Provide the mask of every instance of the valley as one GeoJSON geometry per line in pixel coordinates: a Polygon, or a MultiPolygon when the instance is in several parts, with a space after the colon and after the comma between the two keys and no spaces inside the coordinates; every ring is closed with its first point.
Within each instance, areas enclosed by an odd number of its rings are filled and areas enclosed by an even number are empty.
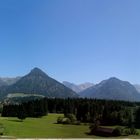
{"type": "Polygon", "coordinates": [[[24,76],[21,76],[17,78],[1,78],[0,95],[1,104],[0,107],[1,116],[0,129],[3,132],[0,132],[3,136],[12,136],[16,138],[83,138],[102,138],[106,137],[106,135],[110,138],[116,137],[123,138],[131,137],[136,138],[139,136],[140,126],[140,121],[139,117],[140,111],[140,94],[136,87],[129,82],[121,80],[115,77],[104,80],[97,84],[89,83],[89,82],[77,85],[66,81],[62,83],[49,76],[39,68],[33,68],[29,73],[24,76]],[[78,131],[73,131],[76,129],[78,131]],[[15,128],[19,128],[18,130],[15,128]],[[109,133],[106,131],[110,131],[109,133]]]}
{"type": "Polygon", "coordinates": [[[0,139],[55,139],[70,139],[74,138],[86,140],[85,139],[140,139],[140,70],[139,66],[140,54],[140,40],[139,36],[140,32],[140,0],[106,0],[28,0],[0,0],[0,79],[0,139]]]}

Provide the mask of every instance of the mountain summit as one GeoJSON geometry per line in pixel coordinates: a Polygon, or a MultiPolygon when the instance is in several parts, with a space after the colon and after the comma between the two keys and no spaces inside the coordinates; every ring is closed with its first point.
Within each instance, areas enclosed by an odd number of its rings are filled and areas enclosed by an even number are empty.
{"type": "Polygon", "coordinates": [[[0,95],[8,95],[10,93],[18,93],[33,94],[37,94],[42,95],[47,97],[51,97],[56,98],[54,97],[61,98],[74,97],[78,97],[78,95],[70,89],[66,87],[62,84],[54,79],[50,77],[44,72],[38,68],[34,68],[30,73],[20,78],[17,82],[12,85],[8,86],[2,88],[0,93],[2,94],[0,95]]]}
{"type": "Polygon", "coordinates": [[[29,74],[31,75],[38,76],[38,75],[43,76],[49,76],[47,74],[40,69],[36,67],[34,69],[33,68],[29,74]]]}
{"type": "Polygon", "coordinates": [[[140,101],[140,95],[133,85],[132,86],[129,82],[120,80],[114,77],[108,79],[103,81],[96,85],[81,92],[80,95],[82,97],[94,98],[101,99],[108,99],[119,100],[136,101],[140,101]]]}

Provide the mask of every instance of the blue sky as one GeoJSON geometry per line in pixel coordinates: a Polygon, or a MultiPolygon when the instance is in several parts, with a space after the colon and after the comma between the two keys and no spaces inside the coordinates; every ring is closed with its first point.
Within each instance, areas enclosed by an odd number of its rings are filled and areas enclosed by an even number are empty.
{"type": "Polygon", "coordinates": [[[133,83],[140,83],[140,7],[140,0],[19,0],[1,0],[0,3],[0,76],[5,77],[12,77],[27,74],[33,67],[38,67],[45,71],[48,74],[59,81],[64,81],[64,80],[76,83],[80,83],[88,81],[96,83],[104,79],[114,76],[123,80],[127,80],[133,83]]]}

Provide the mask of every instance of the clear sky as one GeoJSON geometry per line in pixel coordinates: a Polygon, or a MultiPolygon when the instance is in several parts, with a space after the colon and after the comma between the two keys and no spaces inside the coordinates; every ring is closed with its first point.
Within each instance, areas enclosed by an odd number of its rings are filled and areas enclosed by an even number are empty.
{"type": "Polygon", "coordinates": [[[114,76],[123,80],[127,80],[133,83],[140,83],[140,0],[1,0],[0,3],[0,76],[5,77],[12,77],[27,74],[33,67],[38,67],[45,71],[46,73],[59,81],[67,81],[76,83],[80,83],[88,81],[96,83],[104,79],[114,76]]]}

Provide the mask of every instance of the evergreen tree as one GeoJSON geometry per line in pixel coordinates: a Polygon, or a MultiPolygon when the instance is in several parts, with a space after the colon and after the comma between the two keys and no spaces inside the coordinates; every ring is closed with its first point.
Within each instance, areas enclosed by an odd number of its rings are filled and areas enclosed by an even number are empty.
{"type": "Polygon", "coordinates": [[[26,117],[26,113],[25,109],[23,105],[19,105],[18,110],[17,116],[19,120],[20,119],[22,122],[26,117]]]}
{"type": "Polygon", "coordinates": [[[135,126],[136,128],[140,128],[140,107],[139,107],[136,112],[135,119],[135,126]]]}

